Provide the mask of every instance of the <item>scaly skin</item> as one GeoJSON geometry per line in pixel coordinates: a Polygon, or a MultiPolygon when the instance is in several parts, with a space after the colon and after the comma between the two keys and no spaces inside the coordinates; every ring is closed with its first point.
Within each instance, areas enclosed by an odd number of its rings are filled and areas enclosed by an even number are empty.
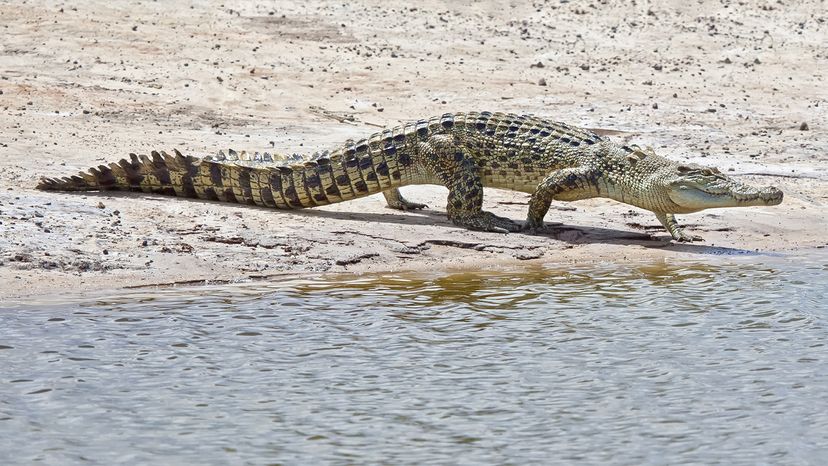
{"type": "Polygon", "coordinates": [[[650,149],[619,145],[589,131],[530,116],[498,113],[478,112],[445,115],[385,130],[358,141],[349,141],[332,152],[292,165],[269,162],[248,163],[221,161],[154,152],[151,157],[130,154],[130,159],[61,179],[44,178],[37,187],[46,190],[134,190],[287,209],[314,207],[341,202],[383,192],[390,207],[405,210],[426,207],[403,199],[397,188],[415,184],[442,184],[449,189],[447,212],[454,224],[475,230],[502,232],[540,229],[552,200],[571,201],[601,196],[652,211],[676,241],[691,241],[701,239],[683,232],[673,214],[694,212],[709,208],[780,204],[783,193],[774,187],[757,188],[740,183],[711,168],[682,164],[658,156],[650,149]],[[527,222],[523,225],[482,210],[483,186],[531,193],[527,222]]]}

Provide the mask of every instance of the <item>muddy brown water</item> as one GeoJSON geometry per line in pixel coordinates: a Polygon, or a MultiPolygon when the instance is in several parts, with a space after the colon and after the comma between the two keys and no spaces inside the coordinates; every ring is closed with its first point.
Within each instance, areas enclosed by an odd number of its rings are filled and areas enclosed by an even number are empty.
{"type": "Polygon", "coordinates": [[[828,303],[828,253],[797,257],[747,256],[678,263],[604,264],[575,267],[558,265],[486,272],[342,276],[240,285],[130,291],[116,295],[0,305],[0,464],[615,464],[822,464],[828,456],[828,303]]]}

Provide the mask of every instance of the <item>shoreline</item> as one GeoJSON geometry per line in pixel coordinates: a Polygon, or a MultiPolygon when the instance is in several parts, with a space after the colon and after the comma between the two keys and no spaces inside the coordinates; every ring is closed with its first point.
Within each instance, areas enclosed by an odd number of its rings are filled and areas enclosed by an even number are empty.
{"type": "MultiPolygon", "coordinates": [[[[750,1],[736,9],[711,4],[702,19],[695,6],[673,1],[640,11],[641,21],[623,21],[635,7],[624,3],[584,9],[565,4],[529,10],[487,1],[464,7],[426,1],[413,10],[402,4],[364,0],[346,9],[336,2],[278,3],[272,11],[246,0],[229,8],[200,4],[184,11],[172,4],[112,4],[98,0],[63,9],[38,0],[0,11],[6,33],[0,79],[0,301],[67,292],[118,289],[128,285],[207,279],[235,280],[257,275],[449,269],[453,267],[608,260],[705,257],[717,249],[779,251],[807,250],[828,245],[828,99],[812,91],[826,86],[822,69],[826,24],[812,20],[819,1],[807,1],[770,10],[750,1]],[[414,185],[403,189],[408,199],[431,206],[421,213],[386,210],[381,195],[305,211],[284,211],[134,193],[46,193],[32,189],[41,176],[64,176],[135,153],[177,149],[187,155],[208,155],[226,149],[308,155],[401,123],[453,111],[469,110],[530,113],[602,132],[615,141],[653,147],[658,154],[679,161],[713,166],[748,183],[777,185],[786,195],[782,206],[711,210],[678,218],[707,242],[671,245],[653,214],[605,199],[553,204],[546,224],[562,223],[537,236],[472,232],[453,226],[445,216],[445,188],[414,185]],[[393,10],[395,22],[379,25],[371,17],[393,10]]],[[[486,189],[483,208],[519,221],[525,219],[527,194],[486,189]]]]}
{"type": "MultiPolygon", "coordinates": [[[[592,259],[591,263],[572,260],[508,260],[472,261],[442,268],[421,268],[385,270],[373,268],[324,272],[282,272],[269,275],[228,278],[191,279],[173,282],[156,282],[128,285],[121,283],[110,288],[66,289],[44,294],[24,294],[13,296],[5,293],[0,302],[0,309],[22,309],[94,302],[99,303],[140,297],[147,293],[152,296],[185,294],[189,296],[208,293],[212,290],[244,289],[247,293],[262,293],[298,284],[350,282],[356,280],[387,279],[391,281],[402,279],[423,279],[455,275],[478,274],[510,275],[527,273],[532,274],[558,270],[576,273],[610,267],[652,268],[673,270],[686,267],[709,266],[738,263],[748,265],[774,267],[816,256],[818,261],[828,259],[828,246],[812,248],[778,251],[718,251],[714,248],[707,254],[691,256],[678,254],[671,256],[661,254],[637,255],[626,256],[621,259],[609,255],[592,259]]],[[[88,277],[90,286],[105,280],[104,275],[88,277]]]]}
{"type": "MultiPolygon", "coordinates": [[[[704,243],[675,243],[647,211],[632,212],[624,205],[603,199],[555,205],[550,215],[562,215],[563,223],[548,222],[543,234],[473,232],[452,225],[441,210],[405,214],[382,207],[382,196],[374,196],[353,202],[354,206],[328,206],[325,210],[281,211],[213,202],[191,201],[204,210],[202,218],[214,217],[216,221],[187,226],[188,216],[161,232],[153,230],[156,225],[154,218],[137,218],[148,204],[181,201],[160,196],[109,192],[72,194],[62,199],[80,201],[87,209],[61,207],[59,198],[50,201],[58,213],[95,210],[105,222],[119,223],[124,229],[112,229],[81,249],[47,241],[52,234],[43,234],[43,244],[28,246],[24,261],[6,260],[0,268],[0,301],[35,299],[64,292],[108,291],[210,282],[237,283],[283,277],[317,276],[334,274],[413,273],[432,271],[450,272],[469,269],[492,270],[555,264],[559,266],[612,263],[711,261],[723,257],[761,257],[767,255],[795,255],[823,248],[828,242],[814,235],[799,235],[799,242],[789,242],[769,225],[754,222],[754,214],[773,220],[773,208],[735,210],[721,209],[695,215],[697,219],[687,222],[691,229],[706,235],[704,243]],[[313,233],[304,237],[290,236],[298,224],[312,224],[313,233]],[[230,215],[251,223],[243,228],[221,226],[230,215]],[[282,220],[288,222],[270,239],[262,233],[282,220]],[[391,223],[360,221],[366,215],[373,217],[391,216],[391,223]],[[616,222],[625,215],[643,222],[616,222]],[[371,225],[370,232],[362,232],[362,225],[371,225]]],[[[487,203],[516,220],[526,205],[517,199],[525,194],[487,190],[487,203]]],[[[432,203],[443,188],[418,186],[411,191],[430,191],[432,203]]],[[[808,212],[794,224],[803,225],[808,212]]],[[[49,222],[48,216],[29,218],[49,222]]],[[[61,197],[63,193],[48,193],[48,197],[61,197]]]]}

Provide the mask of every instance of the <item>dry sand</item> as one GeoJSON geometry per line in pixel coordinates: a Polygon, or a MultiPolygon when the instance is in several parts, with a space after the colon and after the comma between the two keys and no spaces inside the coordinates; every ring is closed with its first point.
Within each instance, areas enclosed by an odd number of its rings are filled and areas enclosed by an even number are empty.
{"type": "MultiPolygon", "coordinates": [[[[0,2],[0,299],[197,280],[237,280],[305,273],[495,266],[523,261],[555,263],[690,258],[758,250],[784,252],[825,246],[828,221],[828,86],[828,9],[823,1],[695,2],[435,2],[364,1],[352,2],[116,2],[98,0],[79,2],[0,2]],[[453,226],[444,218],[445,188],[418,186],[403,189],[409,198],[432,206],[425,212],[405,213],[385,209],[381,195],[320,209],[287,212],[150,195],[44,193],[33,189],[39,177],[68,174],[134,153],[174,149],[201,156],[224,148],[306,154],[375,132],[377,128],[446,112],[471,110],[509,111],[535,114],[607,132],[615,139],[653,146],[663,156],[715,166],[750,182],[777,185],[787,193],[784,204],[776,207],[708,211],[679,218],[708,240],[705,244],[672,244],[652,214],[604,199],[554,205],[546,221],[562,223],[540,236],[470,232],[453,226]]],[[[518,220],[525,218],[527,194],[486,190],[486,208],[518,220]]]]}

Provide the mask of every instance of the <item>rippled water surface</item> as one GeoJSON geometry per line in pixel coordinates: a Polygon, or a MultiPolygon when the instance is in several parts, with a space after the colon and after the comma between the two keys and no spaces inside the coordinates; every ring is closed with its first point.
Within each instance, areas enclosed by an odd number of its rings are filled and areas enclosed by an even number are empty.
{"type": "Polygon", "coordinates": [[[494,464],[667,464],[823,464],[828,455],[828,330],[828,255],[806,260],[755,256],[711,262],[636,265],[552,266],[520,271],[343,277],[249,285],[136,291],[76,304],[28,304],[0,309],[0,464],[138,463],[149,464],[494,464]]]}

